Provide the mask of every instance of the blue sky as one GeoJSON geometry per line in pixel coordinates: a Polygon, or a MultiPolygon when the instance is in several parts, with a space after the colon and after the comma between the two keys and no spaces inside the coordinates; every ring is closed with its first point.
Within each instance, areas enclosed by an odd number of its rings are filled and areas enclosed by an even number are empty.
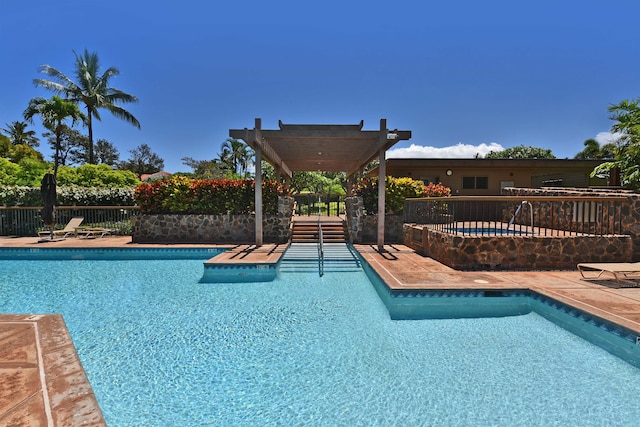
{"type": "MultiPolygon", "coordinates": [[[[37,72],[40,65],[48,64],[73,77],[74,51],[97,51],[103,70],[114,65],[122,73],[111,81],[112,86],[139,97],[139,103],[124,106],[142,122],[140,130],[102,111],[102,121],[94,125],[94,138],[105,138],[118,148],[122,160],[129,158],[129,150],[146,143],[165,160],[166,171],[189,171],[180,158],[211,159],[217,157],[230,128],[253,128],[255,117],[261,117],[264,129],[276,129],[280,119],[285,123],[365,123],[364,128],[376,130],[382,117],[387,119],[388,127],[413,131],[412,140],[397,144],[387,157],[472,157],[477,153],[524,144],[551,149],[558,158],[572,157],[583,148],[584,139],[595,138],[605,142],[612,123],[606,107],[621,100],[640,97],[640,38],[637,28],[640,4],[637,0],[537,0],[532,2],[451,0],[446,2],[424,1],[249,1],[219,2],[184,0],[178,2],[61,0],[54,2],[3,0],[0,30],[0,127],[21,118],[29,99],[52,94],[32,85],[32,79],[46,76],[37,72]]],[[[50,155],[43,138],[40,149],[50,155]]]]}

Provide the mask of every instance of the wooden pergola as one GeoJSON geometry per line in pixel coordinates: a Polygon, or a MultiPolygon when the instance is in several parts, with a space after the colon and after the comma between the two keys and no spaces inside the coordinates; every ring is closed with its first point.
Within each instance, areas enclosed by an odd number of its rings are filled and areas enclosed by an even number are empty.
{"type": "MultiPolygon", "coordinates": [[[[261,246],[263,242],[262,221],[262,178],[261,161],[265,160],[274,167],[278,176],[284,176],[287,181],[294,171],[322,171],[345,172],[349,180],[356,174],[361,174],[367,164],[377,158],[380,165],[378,169],[379,182],[384,184],[386,175],[385,160],[385,152],[399,141],[411,139],[411,131],[387,130],[386,119],[381,119],[379,130],[368,131],[362,130],[364,122],[354,125],[316,125],[284,124],[279,120],[279,130],[262,130],[261,119],[256,118],[254,129],[230,129],[229,136],[236,139],[241,139],[255,151],[255,208],[256,246],[261,246]]],[[[384,245],[385,185],[379,185],[378,210],[378,247],[381,251],[384,245]]]]}

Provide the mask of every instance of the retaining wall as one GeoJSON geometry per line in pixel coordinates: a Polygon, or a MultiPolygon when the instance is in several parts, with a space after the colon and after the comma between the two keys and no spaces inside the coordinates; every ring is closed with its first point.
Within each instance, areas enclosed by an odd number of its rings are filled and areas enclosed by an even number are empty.
{"type": "Polygon", "coordinates": [[[574,270],[579,262],[631,262],[634,253],[632,239],[627,235],[603,236],[564,236],[560,237],[540,236],[465,236],[451,234],[429,229],[428,227],[414,224],[405,224],[403,230],[404,244],[423,255],[431,257],[444,264],[456,269],[468,270],[574,270]]]}
{"type": "MultiPolygon", "coordinates": [[[[346,197],[345,202],[346,218],[349,241],[356,244],[369,243],[377,243],[377,237],[378,215],[364,215],[363,202],[362,197],[346,197]]],[[[399,215],[385,214],[385,243],[402,243],[403,239],[403,233],[404,215],[399,215]]]]}
{"type": "MultiPolygon", "coordinates": [[[[583,196],[587,197],[598,196],[625,196],[629,201],[622,206],[622,215],[621,234],[628,234],[632,240],[633,252],[631,260],[635,262],[640,261],[640,194],[632,192],[628,190],[616,189],[588,188],[542,188],[538,189],[528,188],[506,188],[502,190],[504,195],[523,197],[523,201],[528,196],[583,196]]],[[[553,224],[544,224],[540,225],[554,228],[553,224]]],[[[544,219],[544,215],[540,214],[536,216],[544,219]]]]}
{"type": "MultiPolygon", "coordinates": [[[[203,243],[222,244],[226,243],[245,244],[255,243],[255,215],[206,215],[184,214],[140,214],[132,219],[132,243],[203,243]]],[[[280,197],[278,201],[278,214],[263,214],[263,242],[268,243],[285,243],[289,241],[290,235],[290,226],[293,209],[293,197],[280,197]]]]}

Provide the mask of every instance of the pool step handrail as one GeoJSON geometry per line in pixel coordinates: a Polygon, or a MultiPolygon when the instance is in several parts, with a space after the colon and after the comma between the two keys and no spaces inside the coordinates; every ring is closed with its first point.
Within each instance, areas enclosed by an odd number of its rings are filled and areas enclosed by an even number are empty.
{"type": "Polygon", "coordinates": [[[534,216],[532,204],[528,201],[527,200],[523,200],[518,206],[508,224],[507,230],[514,224],[516,216],[519,214],[521,210],[523,205],[528,205],[530,210],[530,224],[533,229],[534,225],[534,220],[533,216],[534,216]]]}
{"type": "Polygon", "coordinates": [[[319,216],[318,219],[318,268],[320,278],[324,275],[324,248],[323,239],[322,224],[319,216]]]}

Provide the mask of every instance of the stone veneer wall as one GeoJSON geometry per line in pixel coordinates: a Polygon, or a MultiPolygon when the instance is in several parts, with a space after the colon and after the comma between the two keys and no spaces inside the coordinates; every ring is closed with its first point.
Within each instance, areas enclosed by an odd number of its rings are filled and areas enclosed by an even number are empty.
{"type": "MultiPolygon", "coordinates": [[[[596,196],[600,197],[613,196],[626,196],[629,202],[622,206],[622,234],[628,234],[632,242],[632,251],[631,261],[635,262],[640,261],[640,194],[634,193],[628,190],[589,188],[542,188],[538,189],[526,188],[506,188],[502,190],[504,195],[523,197],[523,201],[528,196],[580,196],[591,197],[596,196]]],[[[555,228],[553,224],[536,224],[544,227],[555,228]]],[[[544,214],[535,213],[537,218],[545,218],[544,214]]],[[[623,261],[623,259],[616,258],[615,261],[623,261]]]]}
{"type": "Polygon", "coordinates": [[[410,224],[404,224],[404,244],[419,252],[453,268],[464,270],[493,269],[524,270],[575,270],[577,263],[584,262],[629,262],[634,254],[631,236],[566,236],[560,237],[538,236],[464,236],[445,233],[429,229],[425,226],[410,224]]]}
{"type": "MultiPolygon", "coordinates": [[[[361,197],[347,197],[345,200],[346,220],[349,239],[351,243],[373,243],[377,242],[377,233],[378,215],[364,215],[363,201],[361,197]]],[[[385,243],[401,243],[403,240],[403,229],[404,219],[403,215],[387,215],[385,217],[385,243]]]]}
{"type": "MultiPolygon", "coordinates": [[[[255,243],[255,215],[218,215],[174,214],[142,214],[133,218],[132,243],[213,243],[217,244],[234,243],[255,243]]],[[[293,213],[294,199],[290,197],[278,197],[278,214],[263,215],[263,242],[268,243],[284,243],[289,242],[291,217],[293,213]]]]}

